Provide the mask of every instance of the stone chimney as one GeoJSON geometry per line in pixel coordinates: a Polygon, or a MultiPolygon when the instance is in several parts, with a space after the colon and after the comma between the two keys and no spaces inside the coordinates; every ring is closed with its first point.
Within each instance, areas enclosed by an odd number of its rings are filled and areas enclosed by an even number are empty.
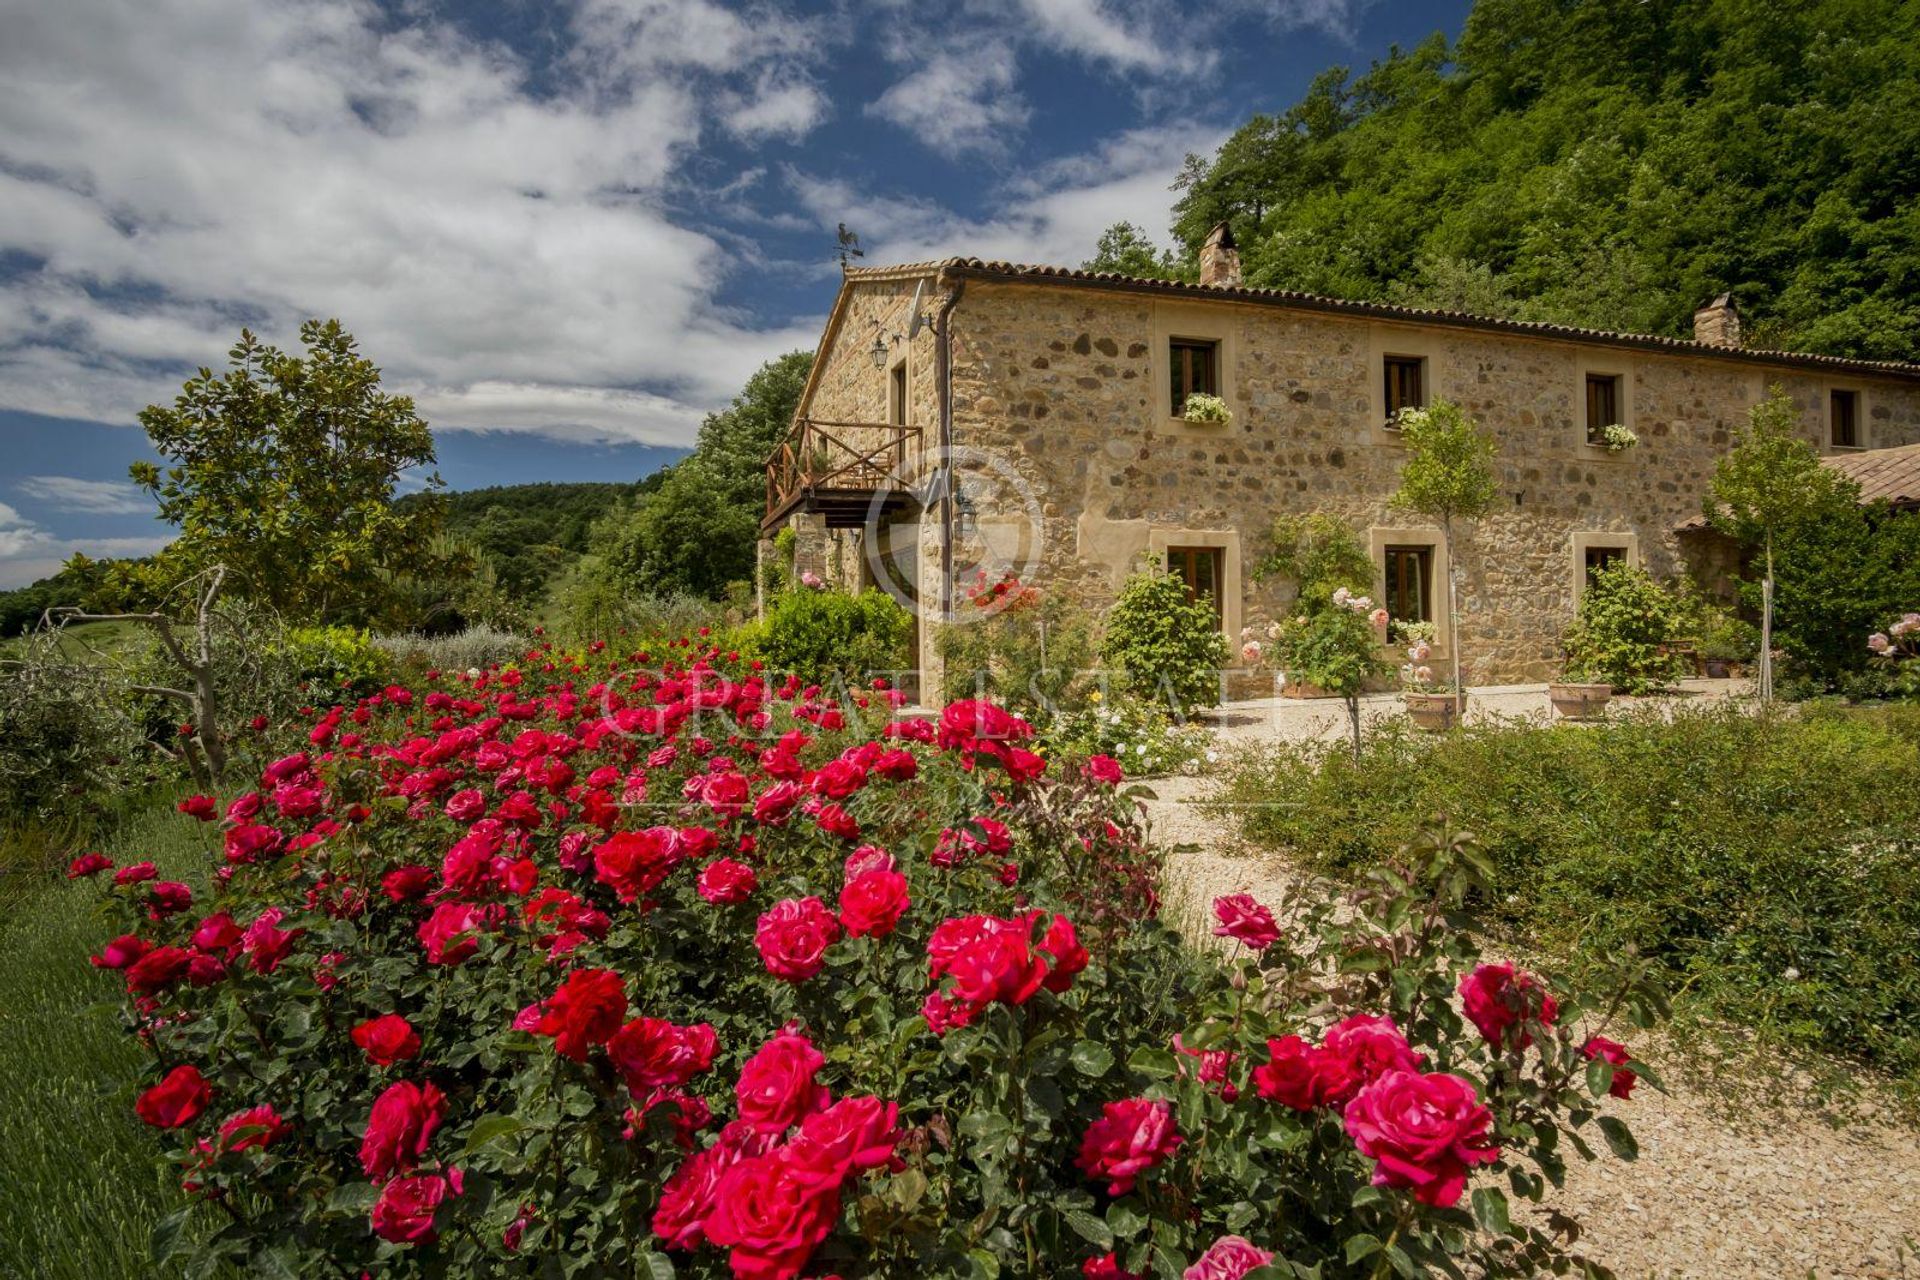
{"type": "Polygon", "coordinates": [[[1203,285],[1237,287],[1243,284],[1239,252],[1228,222],[1222,220],[1210,232],[1199,253],[1199,282],[1203,285]]]}
{"type": "Polygon", "coordinates": [[[1738,312],[1729,293],[1723,293],[1707,304],[1696,310],[1693,317],[1694,338],[1696,342],[1707,345],[1736,348],[1741,347],[1741,330],[1738,312]]]}

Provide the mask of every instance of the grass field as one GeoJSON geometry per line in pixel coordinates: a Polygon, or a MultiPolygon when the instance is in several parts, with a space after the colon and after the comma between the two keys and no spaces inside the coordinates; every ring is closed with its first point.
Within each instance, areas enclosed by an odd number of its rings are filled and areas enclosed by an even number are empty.
{"type": "MultiPolygon", "coordinates": [[[[148,1258],[151,1227],[182,1203],[174,1177],[155,1162],[157,1145],[132,1114],[132,1086],[142,1055],[113,1012],[118,999],[116,976],[95,970],[86,959],[104,940],[93,888],[43,876],[10,886],[0,925],[0,1066],[0,1133],[5,1135],[5,1157],[0,1159],[0,1278],[7,1280],[133,1280],[181,1275],[179,1269],[156,1267],[148,1258]]],[[[176,814],[171,793],[135,813],[102,847],[120,864],[151,858],[167,877],[185,880],[201,891],[208,869],[205,828],[176,814]]]]}

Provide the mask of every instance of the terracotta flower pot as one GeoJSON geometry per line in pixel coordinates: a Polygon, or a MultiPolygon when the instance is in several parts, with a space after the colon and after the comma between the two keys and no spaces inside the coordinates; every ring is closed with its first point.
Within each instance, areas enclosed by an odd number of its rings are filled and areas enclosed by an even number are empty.
{"type": "Polygon", "coordinates": [[[1467,704],[1467,694],[1463,691],[1459,693],[1406,693],[1405,698],[1409,716],[1417,728],[1431,732],[1439,732],[1451,729],[1463,722],[1467,704]]]}
{"type": "Polygon", "coordinates": [[[1561,716],[1570,720],[1583,721],[1600,718],[1612,695],[1611,686],[1605,683],[1555,682],[1548,684],[1548,694],[1555,711],[1561,716]]]}

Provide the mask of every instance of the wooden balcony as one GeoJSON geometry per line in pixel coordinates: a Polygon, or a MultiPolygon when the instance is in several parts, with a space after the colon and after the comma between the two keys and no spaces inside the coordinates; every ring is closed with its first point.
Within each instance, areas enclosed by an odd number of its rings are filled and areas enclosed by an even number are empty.
{"type": "Polygon", "coordinates": [[[918,459],[920,427],[890,424],[826,422],[804,419],[799,420],[766,463],[766,514],[761,528],[769,533],[796,511],[822,515],[828,528],[860,528],[874,511],[890,516],[911,506],[916,498],[908,483],[911,464],[918,459]]]}

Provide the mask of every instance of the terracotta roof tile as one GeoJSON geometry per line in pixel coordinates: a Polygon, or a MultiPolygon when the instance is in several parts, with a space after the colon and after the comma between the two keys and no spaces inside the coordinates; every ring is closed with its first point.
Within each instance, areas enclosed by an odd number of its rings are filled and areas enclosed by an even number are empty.
{"type": "Polygon", "coordinates": [[[1178,282],[1058,267],[956,257],[941,260],[887,267],[849,268],[845,274],[849,280],[888,278],[930,274],[1135,292],[1150,292],[1278,306],[1338,314],[1534,335],[1546,338],[1590,342],[1752,362],[1851,371],[1920,381],[1920,362],[1863,360],[1815,354],[1725,347],[1654,335],[1624,333],[1543,322],[1511,320],[1455,311],[1346,300],[1292,290],[1178,282]]]}
{"type": "Polygon", "coordinates": [[[1851,477],[1860,484],[1863,500],[1870,501],[1883,499],[1898,507],[1920,506],[1920,443],[1834,455],[1823,458],[1824,464],[1851,477]]]}

